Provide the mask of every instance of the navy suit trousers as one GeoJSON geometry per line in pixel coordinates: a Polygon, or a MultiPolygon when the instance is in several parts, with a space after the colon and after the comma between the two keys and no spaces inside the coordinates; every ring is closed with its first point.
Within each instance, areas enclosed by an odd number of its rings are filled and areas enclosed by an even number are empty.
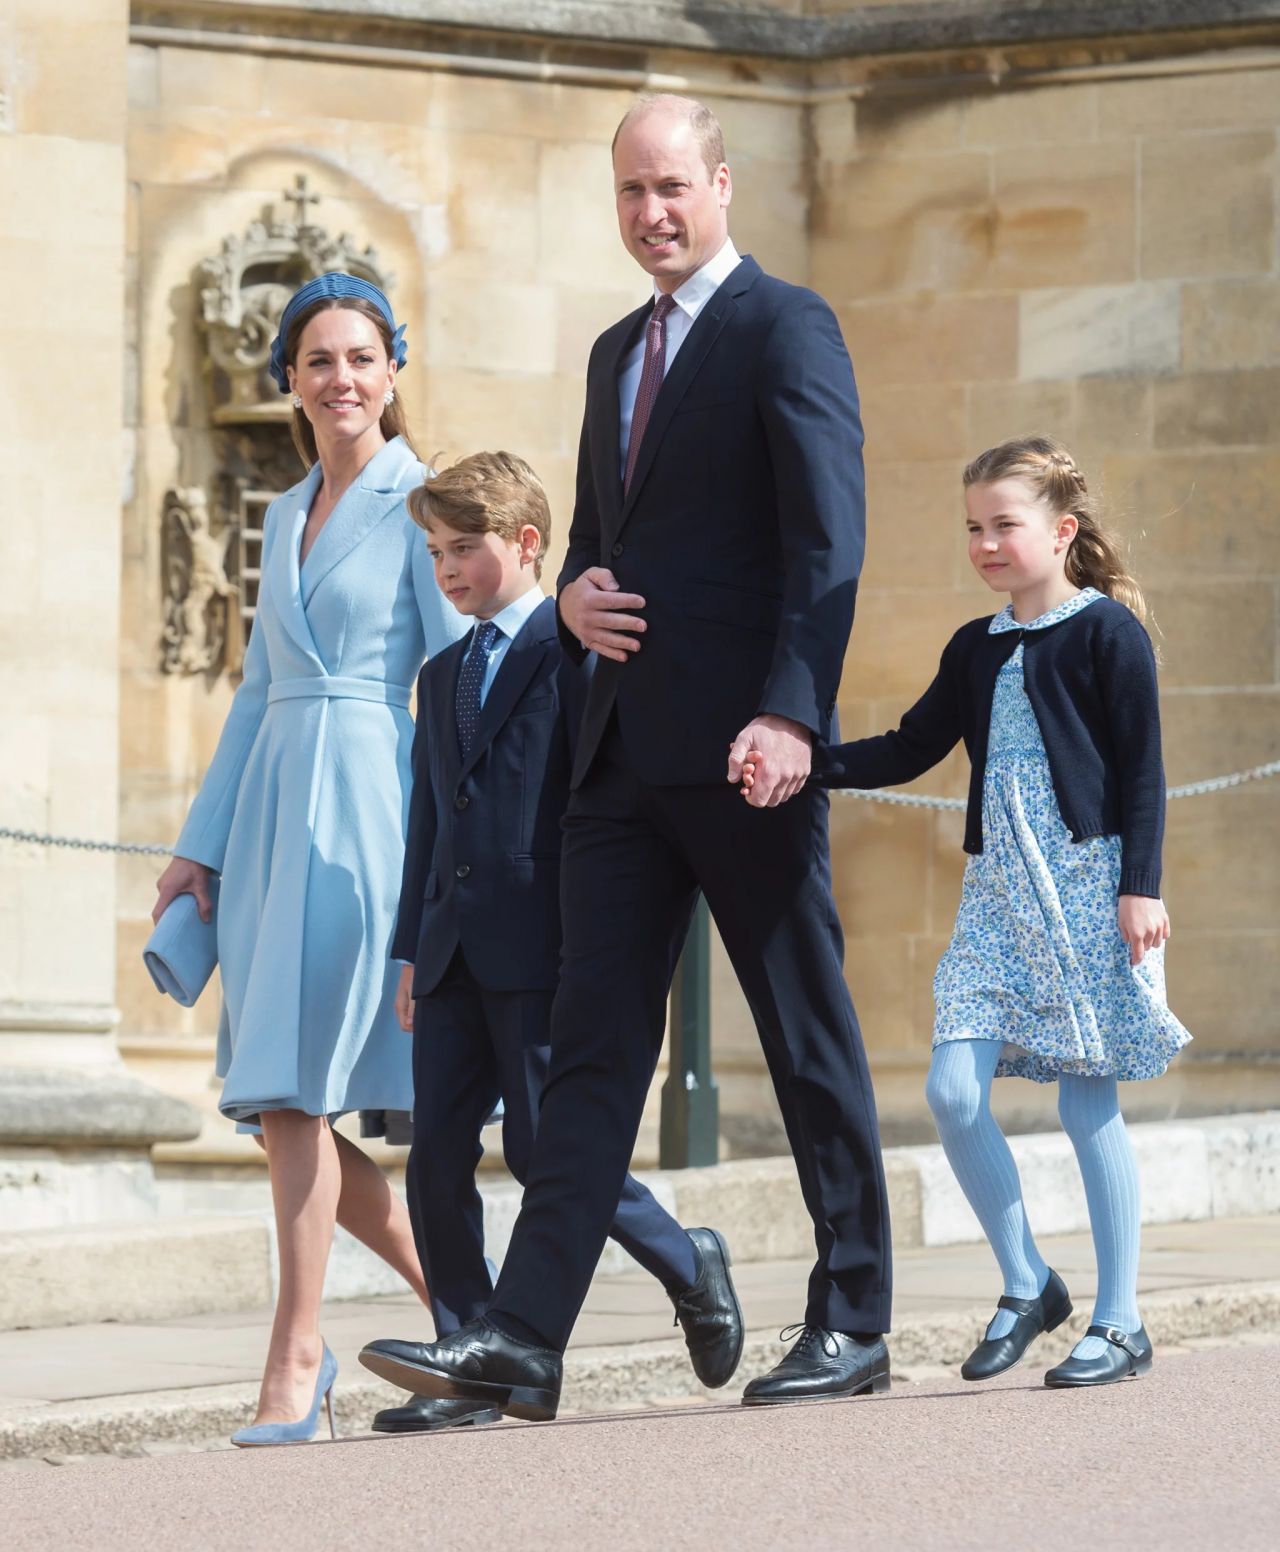
{"type": "MultiPolygon", "coordinates": [[[[431,1295],[438,1337],[446,1336],[483,1312],[493,1292],[485,1260],[482,1205],[474,1174],[482,1153],[481,1132],[500,1095],[505,1105],[502,1138],[505,1160],[516,1181],[525,1182],[550,1054],[548,1039],[551,991],[491,992],[478,985],[459,949],[434,992],[415,1001],[414,1054],[414,1137],[407,1165],[407,1193],[418,1252],[431,1295]]],[[[673,1293],[687,1287],[696,1277],[696,1254],[686,1232],[624,1168],[604,1231],[673,1293]]]]}
{"type": "Polygon", "coordinates": [[[729,783],[681,787],[643,784],[630,767],[614,718],[586,778],[572,795],[564,824],[561,889],[564,936],[562,971],[552,1016],[552,1057],[521,1214],[490,1306],[564,1348],[586,1293],[624,1180],[663,1038],[667,990],[701,888],[754,1017],[814,1227],[818,1257],[809,1281],[806,1320],[831,1330],[887,1332],[890,1319],[891,1269],[888,1206],[872,1089],[861,1037],[842,969],[843,939],[831,893],[826,794],[810,787],[777,809],[752,809],[729,783]]]}

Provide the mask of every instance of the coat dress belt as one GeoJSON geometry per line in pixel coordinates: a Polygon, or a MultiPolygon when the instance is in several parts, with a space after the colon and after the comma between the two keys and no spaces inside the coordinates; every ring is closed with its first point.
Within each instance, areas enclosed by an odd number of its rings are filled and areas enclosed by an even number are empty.
{"type": "Polygon", "coordinates": [[[410,704],[411,687],[377,680],[348,677],[318,675],[271,682],[268,687],[267,698],[268,705],[281,701],[297,699],[352,699],[384,704],[407,710],[410,704]]]}

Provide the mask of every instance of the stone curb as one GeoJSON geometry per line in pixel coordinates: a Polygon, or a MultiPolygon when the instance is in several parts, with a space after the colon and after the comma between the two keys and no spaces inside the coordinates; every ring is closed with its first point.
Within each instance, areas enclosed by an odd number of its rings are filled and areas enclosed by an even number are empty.
{"type": "MultiPolygon", "coordinates": [[[[272,1304],[275,1262],[268,1184],[264,1178],[249,1186],[189,1183],[160,1218],[63,1230],[29,1229],[0,1236],[0,1329],[237,1310],[272,1304]]],[[[1129,1130],[1142,1177],[1143,1222],[1152,1224],[1280,1214],[1280,1111],[1134,1125],[1129,1130]]],[[[730,1161],[715,1167],[641,1174],[659,1202],[685,1226],[711,1225],[723,1231],[737,1263],[807,1259],[813,1255],[812,1230],[790,1157],[730,1161]]],[[[938,1145],[887,1149],[884,1156],[895,1248],[899,1251],[980,1242],[984,1237],[938,1145]]],[[[1009,1138],[1037,1235],[1069,1234],[1088,1230],[1087,1208],[1071,1144],[1059,1132],[1018,1135],[1009,1138]]],[[[341,1231],[335,1239],[325,1291],[330,1300],[376,1297],[404,1291],[394,1272],[341,1231]]],[[[496,1262],[504,1255],[522,1197],[518,1185],[483,1185],[486,1246],[496,1262]]],[[[634,1262],[610,1242],[598,1268],[605,1275],[633,1270],[634,1262]]]]}
{"type": "MultiPolygon", "coordinates": [[[[221,1443],[251,1415],[258,1385],[246,1383],[30,1406],[0,1417],[0,1459],[9,1460],[68,1455],[138,1453],[148,1446],[213,1446],[221,1443]]],[[[735,1384],[718,1393],[693,1387],[683,1345],[675,1340],[572,1351],[566,1360],[565,1415],[612,1411],[700,1398],[734,1405],[740,1393],[735,1384]]],[[[1216,1285],[1148,1293],[1143,1300],[1144,1321],[1157,1350],[1194,1339],[1280,1333],[1280,1282],[1246,1285],[1216,1285]]],[[[905,1319],[891,1336],[894,1367],[957,1366],[978,1338],[989,1309],[985,1306],[905,1319]]],[[[403,1400],[403,1393],[359,1371],[340,1385],[336,1404],[340,1428],[345,1437],[367,1431],[377,1408],[403,1400]]],[[[743,1380],[776,1363],[785,1346],[772,1331],[749,1333],[740,1371],[743,1380]]],[[[1046,1367],[1063,1356],[1089,1323],[1087,1312],[1079,1312],[1037,1350],[1046,1367]]]]}

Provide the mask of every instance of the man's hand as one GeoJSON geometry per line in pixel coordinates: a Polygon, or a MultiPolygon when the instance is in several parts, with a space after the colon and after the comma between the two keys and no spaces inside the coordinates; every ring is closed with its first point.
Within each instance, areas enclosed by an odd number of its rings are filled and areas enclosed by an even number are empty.
{"type": "Polygon", "coordinates": [[[414,1005],[412,995],[412,984],[414,969],[413,964],[407,964],[402,967],[395,998],[395,1011],[401,1027],[406,1032],[413,1033],[414,1005]]]}
{"type": "Polygon", "coordinates": [[[810,773],[812,752],[812,734],[802,725],[789,719],[772,715],[763,715],[755,718],[737,737],[730,749],[727,778],[731,784],[743,782],[745,764],[752,765],[751,781],[743,784],[743,794],[751,805],[760,808],[778,806],[793,797],[804,785],[810,773]]]}
{"type": "Polygon", "coordinates": [[[1131,965],[1138,966],[1147,951],[1161,946],[1170,936],[1170,924],[1167,911],[1161,900],[1135,895],[1119,895],[1117,914],[1119,930],[1129,948],[1131,965]]]}
{"type": "Polygon", "coordinates": [[[200,919],[207,924],[212,918],[213,910],[209,887],[211,870],[202,864],[192,860],[175,856],[165,869],[157,882],[158,898],[152,912],[152,921],[157,924],[167,908],[178,895],[189,893],[195,897],[200,919]]]}
{"type": "Polygon", "coordinates": [[[642,596],[620,592],[617,580],[607,568],[591,567],[562,589],[557,597],[560,614],[569,630],[588,649],[616,662],[624,662],[641,646],[637,636],[646,630],[646,622],[630,611],[644,608],[645,600],[642,596]]]}

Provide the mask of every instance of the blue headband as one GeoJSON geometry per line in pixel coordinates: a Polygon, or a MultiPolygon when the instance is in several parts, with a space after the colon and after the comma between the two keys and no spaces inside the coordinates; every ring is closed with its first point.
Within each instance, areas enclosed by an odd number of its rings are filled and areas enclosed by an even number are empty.
{"type": "Polygon", "coordinates": [[[285,344],[292,322],[302,310],[319,300],[353,298],[373,304],[382,314],[393,333],[390,354],[398,369],[404,366],[407,354],[404,338],[405,325],[397,327],[389,301],[381,289],[363,278],[344,272],[332,272],[321,275],[306,283],[291,297],[282,314],[278,333],[271,344],[268,367],[282,394],[290,391],[285,360],[285,344]]]}

